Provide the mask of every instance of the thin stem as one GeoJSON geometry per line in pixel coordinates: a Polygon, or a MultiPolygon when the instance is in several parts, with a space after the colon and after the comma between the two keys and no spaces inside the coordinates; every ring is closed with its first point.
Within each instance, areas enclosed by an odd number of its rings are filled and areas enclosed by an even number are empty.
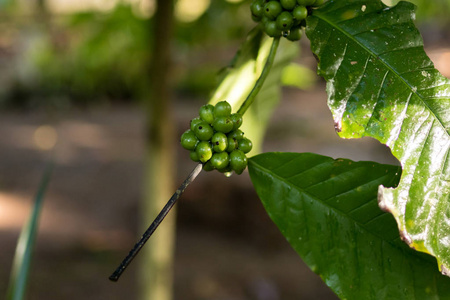
{"type": "Polygon", "coordinates": [[[202,164],[198,164],[193,170],[190,174],[175,192],[161,211],[139,240],[118,267],[109,278],[112,281],[116,282],[131,262],[139,252],[147,241],[163,220],[190,183],[192,183],[202,170],[202,164]]]}
{"type": "MultiPolygon", "coordinates": [[[[175,192],[164,207],[133,248],[109,278],[112,281],[117,281],[125,270],[160,224],[190,183],[194,181],[202,169],[202,164],[198,164],[186,179],[175,192]]],[[[237,112],[243,115],[250,106],[261,89],[265,80],[269,73],[274,61],[280,40],[279,36],[278,38],[274,38],[270,51],[262,72],[251,92],[249,94],[244,102],[237,112]]]]}
{"type": "Polygon", "coordinates": [[[270,52],[267,59],[262,72],[260,76],[254,86],[252,90],[249,94],[246,99],[241,106],[238,111],[242,116],[253,102],[256,97],[261,89],[265,80],[267,77],[273,64],[276,54],[278,46],[280,41],[280,37],[278,37],[273,39],[273,42],[271,46],[270,52]]]}

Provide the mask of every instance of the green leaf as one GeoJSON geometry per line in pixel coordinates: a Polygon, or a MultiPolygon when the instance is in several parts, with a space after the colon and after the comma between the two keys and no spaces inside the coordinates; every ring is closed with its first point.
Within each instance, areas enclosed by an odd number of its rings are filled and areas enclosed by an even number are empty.
{"type": "MultiPolygon", "coordinates": [[[[237,111],[252,89],[261,74],[270,51],[273,39],[265,36],[258,27],[251,32],[233,60],[232,65],[226,70],[226,74],[211,98],[209,103],[215,104],[220,101],[226,100],[233,106],[233,111],[237,111]]],[[[261,152],[262,141],[266,130],[267,124],[274,110],[279,102],[281,93],[281,76],[283,70],[299,52],[299,48],[298,44],[282,39],[278,48],[277,54],[269,75],[266,79],[262,88],[251,107],[247,111],[243,119],[242,131],[244,131],[246,136],[252,140],[253,144],[253,149],[249,155],[261,152]]]]}
{"type": "Polygon", "coordinates": [[[335,159],[311,153],[266,153],[250,158],[249,163],[249,171],[253,184],[269,215],[289,242],[313,271],[320,275],[327,285],[342,299],[377,299],[406,299],[410,300],[439,299],[450,299],[450,278],[441,275],[435,267],[435,261],[431,256],[412,250],[400,240],[395,222],[391,215],[380,210],[377,206],[377,191],[379,185],[394,187],[398,182],[401,169],[395,166],[383,165],[372,162],[355,162],[345,159],[335,159]]]}
{"type": "Polygon", "coordinates": [[[319,74],[327,80],[328,103],[333,115],[336,129],[342,138],[372,137],[387,145],[403,167],[402,177],[398,188],[379,188],[379,204],[381,208],[392,213],[397,221],[402,238],[414,249],[434,255],[443,274],[447,274],[450,267],[450,161],[449,157],[450,135],[450,82],[438,72],[424,51],[422,39],[413,22],[415,5],[402,1],[396,7],[387,7],[380,1],[347,0],[343,1],[332,1],[312,14],[307,20],[307,34],[311,41],[312,50],[319,60],[319,74]]]}
{"type": "Polygon", "coordinates": [[[11,300],[19,300],[23,299],[26,291],[28,276],[31,263],[32,251],[37,234],[40,213],[44,199],[44,195],[50,179],[54,164],[50,163],[45,171],[40,184],[28,222],[23,228],[19,237],[14,258],[6,299],[11,300]]]}

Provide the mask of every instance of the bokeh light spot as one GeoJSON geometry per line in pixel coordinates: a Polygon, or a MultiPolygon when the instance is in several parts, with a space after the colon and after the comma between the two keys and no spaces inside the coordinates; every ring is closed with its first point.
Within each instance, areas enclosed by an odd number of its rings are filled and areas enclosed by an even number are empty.
{"type": "Polygon", "coordinates": [[[33,135],[33,139],[35,144],[38,149],[43,150],[50,150],[56,145],[57,139],[58,138],[57,133],[54,127],[46,125],[42,125],[36,129],[33,135]]]}
{"type": "Polygon", "coordinates": [[[201,17],[210,6],[210,0],[180,0],[176,3],[175,12],[175,16],[179,21],[187,23],[192,22],[196,20],[201,17]]]}

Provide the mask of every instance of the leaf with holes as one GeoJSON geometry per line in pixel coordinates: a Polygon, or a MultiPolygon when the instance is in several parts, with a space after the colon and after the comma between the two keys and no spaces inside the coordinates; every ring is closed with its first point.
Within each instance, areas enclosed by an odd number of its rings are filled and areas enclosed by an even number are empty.
{"type": "Polygon", "coordinates": [[[438,72],[424,51],[422,38],[413,23],[415,6],[407,2],[401,2],[394,7],[387,7],[380,1],[345,0],[341,1],[331,1],[320,9],[315,10],[307,20],[307,34],[311,42],[311,47],[319,62],[318,73],[327,80],[328,104],[334,117],[336,130],[342,138],[358,138],[367,136],[375,138],[389,147],[394,155],[401,163],[403,170],[400,184],[396,189],[379,187],[379,204],[381,208],[392,213],[396,219],[402,238],[414,249],[435,255],[442,273],[447,274],[450,266],[450,172],[449,148],[450,144],[450,82],[438,72]]]}
{"type": "Polygon", "coordinates": [[[394,187],[398,183],[401,171],[400,167],[379,164],[372,162],[355,162],[345,159],[335,159],[311,153],[264,153],[249,159],[249,171],[253,184],[269,215],[289,242],[313,271],[320,275],[325,282],[341,299],[418,299],[450,299],[450,278],[441,275],[435,266],[435,260],[430,256],[410,249],[400,240],[395,222],[391,215],[380,210],[377,206],[377,191],[379,185],[394,187]]]}

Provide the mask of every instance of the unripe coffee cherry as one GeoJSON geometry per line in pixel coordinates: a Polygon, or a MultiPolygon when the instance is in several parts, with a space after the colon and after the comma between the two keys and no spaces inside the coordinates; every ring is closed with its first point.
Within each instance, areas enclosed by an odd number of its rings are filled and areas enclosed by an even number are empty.
{"type": "Polygon", "coordinates": [[[264,13],[264,5],[262,1],[253,1],[251,5],[250,6],[251,11],[252,15],[260,19],[261,19],[264,13]]]}
{"type": "Polygon", "coordinates": [[[214,129],[219,132],[226,133],[230,132],[233,128],[233,121],[228,117],[218,117],[214,120],[213,125],[214,129]]]}
{"type": "Polygon", "coordinates": [[[238,149],[241,150],[245,153],[247,153],[251,151],[253,146],[251,141],[250,140],[246,138],[242,138],[242,139],[238,141],[238,149]]]}
{"type": "Polygon", "coordinates": [[[203,166],[203,170],[209,172],[209,171],[213,171],[214,169],[214,168],[209,160],[208,162],[206,162],[203,166]]]}
{"type": "Polygon", "coordinates": [[[190,123],[190,128],[193,132],[194,130],[196,125],[202,122],[203,122],[200,117],[195,117],[197,118],[192,119],[190,123]]]}
{"type": "Polygon", "coordinates": [[[213,147],[213,151],[216,152],[221,152],[225,151],[228,145],[228,141],[227,137],[224,133],[220,132],[216,132],[213,136],[211,140],[212,145],[213,147]]]}
{"type": "Polygon", "coordinates": [[[196,146],[199,141],[195,134],[192,130],[187,130],[187,131],[183,133],[181,137],[181,141],[180,141],[183,148],[184,148],[187,150],[194,150],[196,146]]]}
{"type": "Polygon", "coordinates": [[[209,142],[205,141],[200,141],[202,142],[199,142],[195,150],[197,154],[199,159],[202,163],[206,163],[212,156],[213,151],[211,146],[209,142]]]}
{"type": "Polygon", "coordinates": [[[233,129],[231,130],[237,130],[242,124],[243,120],[242,115],[238,113],[234,113],[233,115],[232,113],[230,117],[233,122],[233,129]]]}
{"type": "Polygon", "coordinates": [[[247,158],[243,151],[239,150],[235,150],[230,153],[230,165],[232,169],[235,173],[239,175],[240,174],[244,171],[247,166],[247,158]]]}
{"type": "Polygon", "coordinates": [[[287,31],[292,27],[294,22],[292,14],[290,12],[284,11],[278,16],[276,20],[276,24],[278,29],[283,31],[287,31]]]}
{"type": "Polygon", "coordinates": [[[212,166],[217,169],[223,169],[227,167],[229,163],[229,154],[226,152],[221,152],[219,153],[214,153],[211,159],[210,160],[212,166]]]}
{"type": "Polygon", "coordinates": [[[228,102],[224,101],[220,101],[215,105],[214,112],[214,116],[215,118],[222,117],[229,117],[231,114],[231,106],[228,102]]]}
{"type": "Polygon", "coordinates": [[[205,122],[200,122],[202,123],[198,123],[194,128],[194,132],[198,139],[202,141],[209,141],[212,137],[214,133],[212,127],[205,122]]]}
{"type": "Polygon", "coordinates": [[[195,162],[199,162],[200,160],[198,155],[196,151],[191,151],[190,154],[191,161],[192,160],[195,162]]]}
{"type": "Polygon", "coordinates": [[[236,149],[238,145],[238,144],[237,140],[231,137],[228,137],[227,140],[227,147],[226,151],[229,153],[236,149]]]}
{"type": "Polygon", "coordinates": [[[297,3],[296,0],[280,0],[280,3],[282,7],[286,10],[291,10],[295,7],[297,3]]]}
{"type": "Polygon", "coordinates": [[[199,113],[200,118],[205,122],[209,124],[212,124],[214,120],[214,113],[213,115],[214,110],[214,106],[210,104],[205,104],[207,105],[204,105],[200,108],[199,113]]]}
{"type": "Polygon", "coordinates": [[[279,1],[270,1],[264,5],[264,15],[271,20],[272,20],[276,19],[279,14],[283,11],[283,9],[279,1]]]}
{"type": "Polygon", "coordinates": [[[264,24],[264,30],[268,36],[273,37],[280,37],[282,33],[280,32],[282,31],[277,28],[277,24],[276,21],[269,21],[264,24]]]}
{"type": "Polygon", "coordinates": [[[238,130],[240,129],[236,130],[232,132],[231,131],[228,135],[227,134],[228,138],[233,138],[238,141],[239,140],[243,138],[244,137],[244,133],[240,130],[238,130]]]}
{"type": "Polygon", "coordinates": [[[307,17],[308,12],[305,6],[298,6],[293,10],[292,14],[295,19],[299,21],[303,20],[304,19],[307,17]]]}
{"type": "Polygon", "coordinates": [[[294,27],[290,29],[289,33],[286,38],[291,41],[297,41],[301,39],[302,35],[301,27],[294,27]]]}

